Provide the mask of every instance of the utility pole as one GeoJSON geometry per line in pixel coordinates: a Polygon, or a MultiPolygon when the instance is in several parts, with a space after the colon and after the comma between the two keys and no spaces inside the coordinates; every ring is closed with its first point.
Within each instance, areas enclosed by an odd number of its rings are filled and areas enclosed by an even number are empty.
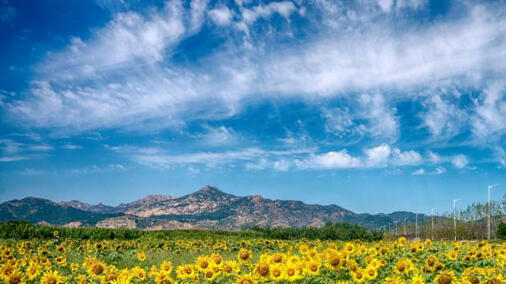
{"type": "Polygon", "coordinates": [[[398,226],[397,225],[398,221],[394,221],[395,227],[395,234],[396,238],[398,235],[398,226]]]}
{"type": "Polygon", "coordinates": [[[455,208],[453,208],[454,229],[454,239],[456,242],[457,238],[456,221],[456,203],[460,200],[462,199],[454,199],[453,202],[453,207],[455,208]]]}
{"type": "Polygon", "coordinates": [[[434,210],[436,209],[432,208],[431,211],[431,239],[434,240],[434,210]]]}
{"type": "Polygon", "coordinates": [[[487,239],[490,240],[491,238],[491,189],[494,187],[498,185],[496,184],[494,185],[488,185],[488,212],[487,229],[487,239]]]}

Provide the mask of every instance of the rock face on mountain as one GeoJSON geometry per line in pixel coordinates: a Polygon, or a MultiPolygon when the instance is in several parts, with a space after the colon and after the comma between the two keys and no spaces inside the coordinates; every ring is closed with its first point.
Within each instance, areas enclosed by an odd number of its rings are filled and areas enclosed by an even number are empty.
{"type": "Polygon", "coordinates": [[[73,208],[91,212],[101,214],[116,214],[122,212],[122,210],[116,207],[105,205],[101,203],[94,205],[88,204],[90,203],[85,203],[75,200],[70,200],[72,201],[67,201],[59,202],[58,205],[65,207],[71,207],[73,208]]]}
{"type": "MultiPolygon", "coordinates": [[[[402,222],[406,220],[413,222],[416,214],[408,212],[397,212],[390,214],[357,214],[336,205],[316,205],[306,204],[300,201],[276,200],[267,199],[257,195],[241,197],[226,193],[213,186],[207,186],[195,192],[181,197],[161,195],[150,195],[145,198],[126,204],[121,204],[115,207],[101,204],[95,205],[74,201],[55,203],[48,200],[33,198],[28,198],[10,201],[0,204],[0,220],[20,219],[35,222],[44,221],[53,224],[63,224],[80,222],[84,225],[90,225],[109,228],[173,229],[207,228],[228,229],[238,229],[256,226],[285,227],[294,227],[321,226],[328,222],[348,222],[360,224],[368,228],[378,229],[395,221],[402,222]]],[[[418,221],[422,222],[425,216],[419,214],[418,221]]]]}

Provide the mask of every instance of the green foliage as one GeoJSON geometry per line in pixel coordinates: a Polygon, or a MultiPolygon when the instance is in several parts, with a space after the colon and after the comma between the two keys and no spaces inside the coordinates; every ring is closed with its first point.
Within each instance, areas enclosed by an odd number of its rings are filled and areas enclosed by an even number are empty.
{"type": "Polygon", "coordinates": [[[304,238],[314,240],[314,239],[329,240],[353,240],[357,239],[369,241],[375,241],[383,238],[383,233],[376,231],[369,231],[361,226],[348,223],[333,223],[329,222],[320,228],[311,227],[305,228],[268,228],[254,227],[252,231],[261,232],[264,238],[280,239],[287,240],[304,238]]]}
{"type": "Polygon", "coordinates": [[[504,240],[506,239],[506,223],[500,223],[497,229],[497,238],[504,240]]]}
{"type": "Polygon", "coordinates": [[[0,239],[50,239],[54,237],[55,231],[60,238],[83,240],[130,240],[147,238],[156,239],[204,239],[222,237],[253,238],[284,239],[283,240],[306,238],[306,239],[339,240],[349,240],[358,239],[370,241],[379,240],[384,236],[381,232],[369,231],[362,227],[346,223],[328,223],[324,226],[320,228],[267,228],[255,227],[248,231],[193,230],[174,230],[144,231],[132,229],[79,228],[67,228],[37,225],[24,221],[9,221],[0,223],[0,239]]]}

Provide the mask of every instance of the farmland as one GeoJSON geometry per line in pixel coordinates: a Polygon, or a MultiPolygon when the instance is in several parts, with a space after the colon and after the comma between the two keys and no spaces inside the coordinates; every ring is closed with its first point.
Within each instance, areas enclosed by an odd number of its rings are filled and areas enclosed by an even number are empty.
{"type": "MultiPolygon", "coordinates": [[[[371,241],[351,240],[267,239],[254,232],[194,231],[137,233],[133,231],[123,230],[73,229],[62,230],[49,227],[41,227],[46,233],[38,232],[41,237],[35,238],[25,235],[21,238],[5,238],[0,241],[0,275],[5,283],[180,283],[290,283],[481,283],[503,283],[506,270],[506,243],[481,241],[465,242],[432,241],[428,240],[409,241],[402,237],[396,239],[371,241]]],[[[21,236],[23,231],[34,230],[29,225],[8,225],[21,236]]]]}

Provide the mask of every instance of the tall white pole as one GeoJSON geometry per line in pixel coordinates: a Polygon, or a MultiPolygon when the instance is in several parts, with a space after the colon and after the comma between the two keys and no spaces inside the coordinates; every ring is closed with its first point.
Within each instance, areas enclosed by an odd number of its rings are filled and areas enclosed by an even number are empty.
{"type": "Polygon", "coordinates": [[[454,209],[453,207],[454,227],[454,239],[456,242],[457,238],[456,221],[456,203],[461,199],[454,199],[453,201],[453,205],[454,209]]]}
{"type": "Polygon", "coordinates": [[[398,221],[394,221],[395,225],[395,234],[396,238],[398,234],[398,229],[397,225],[398,221]]]}

